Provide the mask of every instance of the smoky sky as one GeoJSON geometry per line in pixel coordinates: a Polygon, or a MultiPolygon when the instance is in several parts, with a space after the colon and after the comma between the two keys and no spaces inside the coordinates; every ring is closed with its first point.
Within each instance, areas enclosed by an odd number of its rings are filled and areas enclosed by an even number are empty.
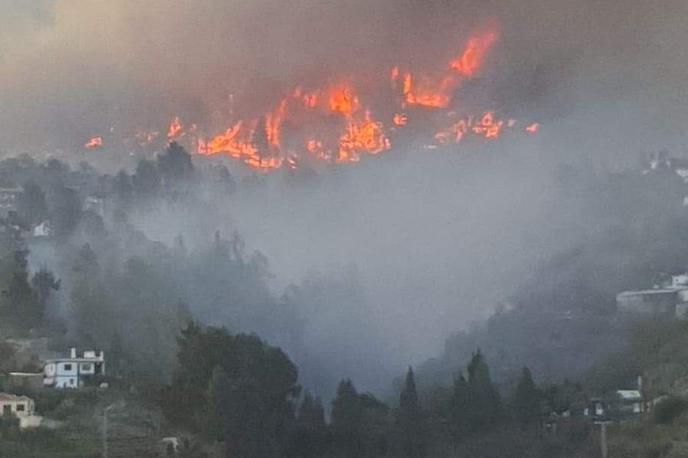
{"type": "Polygon", "coordinates": [[[423,69],[447,60],[475,29],[493,21],[499,24],[501,40],[489,59],[482,88],[493,105],[516,115],[535,115],[545,124],[564,123],[564,141],[576,140],[598,150],[607,145],[636,145],[639,139],[648,149],[658,137],[673,146],[681,146],[676,137],[685,125],[686,78],[685,21],[688,5],[678,0],[656,4],[647,2],[511,0],[295,1],[158,1],[53,0],[37,1],[3,0],[0,30],[0,138],[4,150],[30,152],[31,148],[76,147],[94,133],[165,125],[174,113],[207,125],[228,110],[230,93],[237,97],[236,108],[252,115],[264,112],[277,96],[297,84],[316,84],[341,76],[358,75],[363,79],[386,72],[395,63],[423,69]]]}
{"type": "MultiPolygon", "coordinates": [[[[510,116],[540,121],[539,136],[451,155],[434,154],[397,145],[381,158],[342,171],[329,173],[307,186],[285,186],[278,174],[267,179],[267,190],[241,190],[234,195],[213,197],[223,211],[211,217],[198,210],[160,207],[131,219],[150,238],[170,243],[181,233],[189,243],[202,243],[216,228],[227,234],[238,229],[250,247],[263,251],[271,262],[276,292],[290,283],[301,284],[313,270],[326,277],[357,275],[356,304],[347,304],[345,292],[329,300],[326,295],[310,309],[304,340],[335,362],[340,351],[328,329],[337,329],[342,340],[361,332],[355,321],[344,317],[348,307],[362,308],[368,336],[348,367],[335,367],[333,377],[352,376],[365,387],[381,388],[387,376],[402,373],[405,365],[439,353],[445,336],[483,317],[529,279],[530,272],[551,256],[585,240],[578,213],[551,200],[557,189],[551,173],[562,161],[622,168],[644,152],[667,148],[683,154],[687,124],[688,70],[688,2],[675,0],[661,2],[582,0],[351,0],[347,1],[209,0],[179,1],[87,0],[0,1],[0,153],[78,149],[89,136],[111,130],[127,131],[138,126],[163,128],[174,114],[216,129],[232,108],[253,115],[264,112],[281,94],[298,84],[317,85],[340,76],[355,75],[364,82],[386,75],[393,64],[426,69],[453,56],[471,33],[490,24],[499,24],[499,42],[489,56],[480,78],[472,83],[471,98],[458,101],[498,109],[510,116]],[[396,153],[407,160],[392,161],[396,153]]],[[[114,149],[97,153],[117,157],[128,152],[114,149]]]]}

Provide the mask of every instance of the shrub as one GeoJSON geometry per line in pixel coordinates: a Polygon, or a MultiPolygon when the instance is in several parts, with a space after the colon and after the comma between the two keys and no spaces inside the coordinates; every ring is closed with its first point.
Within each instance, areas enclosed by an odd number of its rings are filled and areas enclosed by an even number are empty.
{"type": "Polygon", "coordinates": [[[659,402],[654,408],[654,421],[658,424],[668,424],[672,422],[688,408],[688,402],[683,398],[676,396],[670,396],[659,402]]]}

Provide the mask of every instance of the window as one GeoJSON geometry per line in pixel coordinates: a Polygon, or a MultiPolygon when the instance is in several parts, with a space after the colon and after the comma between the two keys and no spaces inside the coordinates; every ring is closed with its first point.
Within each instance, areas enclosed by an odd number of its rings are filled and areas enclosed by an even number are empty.
{"type": "Polygon", "coordinates": [[[75,381],[74,379],[70,378],[69,381],[69,385],[72,386],[74,385],[75,381]]]}
{"type": "Polygon", "coordinates": [[[81,371],[87,372],[92,370],[92,366],[91,363],[83,363],[81,366],[81,371]]]}
{"type": "Polygon", "coordinates": [[[65,364],[64,366],[64,370],[67,371],[71,371],[72,369],[72,365],[70,364],[65,364]]]}
{"type": "Polygon", "coordinates": [[[25,410],[25,405],[23,404],[17,404],[16,407],[16,411],[19,412],[24,412],[25,410]]]}

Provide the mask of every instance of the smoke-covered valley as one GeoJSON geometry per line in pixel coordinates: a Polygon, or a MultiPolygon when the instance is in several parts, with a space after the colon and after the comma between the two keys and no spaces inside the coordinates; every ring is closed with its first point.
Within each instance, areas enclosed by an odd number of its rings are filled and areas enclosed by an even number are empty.
{"type": "MultiPolygon", "coordinates": [[[[382,389],[378,383],[411,362],[418,362],[437,353],[448,335],[489,314],[527,279],[530,271],[552,253],[569,247],[580,234],[571,234],[550,198],[555,189],[542,168],[551,166],[534,154],[485,149],[474,155],[453,158],[446,152],[423,153],[423,157],[392,158],[350,170],[339,170],[324,176],[279,175],[264,178],[255,183],[241,183],[236,193],[225,196],[209,196],[217,213],[176,205],[148,210],[131,220],[152,239],[171,244],[180,233],[188,244],[204,244],[215,228],[226,234],[237,229],[249,246],[266,254],[273,277],[271,284],[277,294],[290,284],[313,286],[315,295],[303,309],[305,347],[322,361],[336,359],[334,380],[349,373],[368,388],[382,389]]],[[[213,322],[214,311],[204,311],[204,319],[213,322]]]]}
{"type": "Polygon", "coordinates": [[[688,122],[688,1],[661,2],[584,0],[0,0],[0,455],[17,457],[88,456],[167,456],[273,458],[595,457],[674,457],[688,454],[688,159],[685,139],[688,122]]]}

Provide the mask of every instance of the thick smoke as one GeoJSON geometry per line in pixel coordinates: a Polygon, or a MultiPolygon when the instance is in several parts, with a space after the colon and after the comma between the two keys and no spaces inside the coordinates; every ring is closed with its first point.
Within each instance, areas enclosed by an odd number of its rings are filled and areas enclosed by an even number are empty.
{"type": "Polygon", "coordinates": [[[4,149],[25,151],[37,147],[78,147],[93,133],[165,125],[175,113],[209,126],[233,108],[262,113],[277,96],[297,83],[307,84],[351,74],[384,73],[395,63],[424,66],[446,59],[475,27],[493,20],[501,24],[501,42],[490,60],[486,90],[501,108],[539,115],[545,125],[562,124],[564,145],[573,140],[596,152],[610,145],[652,147],[659,137],[676,146],[675,136],[685,126],[685,21],[687,6],[679,0],[662,3],[661,7],[644,2],[556,1],[372,1],[208,1],[55,1],[29,2],[4,0],[0,24],[0,138],[4,149]],[[233,106],[229,102],[230,94],[237,96],[233,106]]]}
{"type": "Polygon", "coordinates": [[[316,84],[338,75],[385,74],[393,63],[422,67],[448,58],[477,26],[497,21],[501,39],[490,58],[483,78],[475,83],[476,104],[486,101],[513,116],[540,120],[543,132],[534,140],[488,147],[455,156],[408,150],[398,144],[389,156],[353,168],[329,173],[308,183],[291,183],[276,174],[256,189],[244,184],[236,195],[212,197],[226,212],[211,218],[197,210],[194,219],[180,217],[179,208],[160,209],[132,219],[151,238],[171,243],[180,232],[191,243],[204,241],[217,228],[227,235],[237,228],[250,246],[264,251],[275,274],[276,292],[290,283],[301,284],[308,295],[304,342],[314,366],[305,369],[314,380],[319,360],[341,363],[333,377],[354,376],[365,388],[385,386],[385,373],[399,373],[405,365],[436,353],[447,335],[490,313],[495,304],[517,289],[542,260],[581,241],[566,225],[574,218],[548,198],[553,188],[550,170],[563,161],[622,167],[643,152],[666,147],[681,151],[686,121],[686,50],[688,5],[678,0],[663,3],[541,0],[513,1],[282,1],[78,1],[28,2],[4,0],[0,28],[0,148],[13,152],[78,148],[88,136],[107,130],[130,130],[138,126],[163,126],[176,114],[214,128],[234,109],[261,114],[279,94],[299,83],[316,84]],[[323,294],[317,285],[325,285],[332,294],[323,294]]]}

